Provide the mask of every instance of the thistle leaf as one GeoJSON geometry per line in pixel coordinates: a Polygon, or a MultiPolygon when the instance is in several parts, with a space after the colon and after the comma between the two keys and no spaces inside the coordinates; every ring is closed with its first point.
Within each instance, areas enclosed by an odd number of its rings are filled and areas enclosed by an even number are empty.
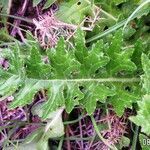
{"type": "Polygon", "coordinates": [[[140,99],[139,98],[140,92],[137,92],[141,87],[133,82],[139,82],[139,80],[132,80],[132,76],[126,80],[122,78],[116,78],[114,74],[118,73],[119,71],[124,70],[126,74],[130,70],[132,73],[136,68],[135,64],[131,61],[132,51],[124,51],[121,49],[122,45],[122,35],[121,31],[117,32],[113,40],[108,49],[104,49],[104,44],[102,40],[94,44],[90,47],[86,47],[84,33],[80,30],[78,30],[74,39],[74,44],[73,48],[68,49],[66,41],[61,37],[56,47],[48,50],[47,53],[48,56],[46,64],[42,59],[43,57],[38,46],[34,45],[25,48],[29,50],[28,55],[25,57],[23,57],[21,52],[25,50],[19,45],[12,47],[1,53],[1,57],[7,58],[9,61],[9,66],[8,70],[0,69],[0,92],[1,96],[5,98],[10,95],[14,95],[14,101],[10,104],[10,108],[14,108],[20,106],[24,106],[33,102],[35,96],[39,91],[43,90],[47,91],[46,99],[41,109],[42,109],[43,113],[42,117],[44,120],[48,118],[49,114],[54,111],[55,111],[61,107],[65,108],[68,113],[72,111],[74,107],[78,105],[86,110],[88,114],[92,114],[97,106],[97,102],[105,103],[109,99],[109,103],[113,105],[117,113],[120,115],[123,113],[124,109],[128,107],[131,108],[133,103],[140,99]],[[126,91],[124,88],[129,81],[131,86],[132,92],[126,91]],[[104,76],[101,72],[96,76],[98,70],[105,70],[108,78],[104,78],[104,76]]]}

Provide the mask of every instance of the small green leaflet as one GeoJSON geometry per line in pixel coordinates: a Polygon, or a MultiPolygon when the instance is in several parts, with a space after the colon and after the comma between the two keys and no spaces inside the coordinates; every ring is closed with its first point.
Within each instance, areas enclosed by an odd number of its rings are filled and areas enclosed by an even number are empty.
{"type": "Polygon", "coordinates": [[[112,41],[108,49],[108,54],[110,58],[110,61],[107,66],[107,69],[110,75],[115,75],[117,73],[122,71],[131,72],[135,71],[137,69],[135,64],[131,61],[131,57],[133,53],[134,50],[132,49],[122,50],[122,48],[121,48],[123,44],[123,37],[122,32],[118,31],[117,31],[111,41],[112,41]]]}
{"type": "Polygon", "coordinates": [[[148,135],[150,134],[150,95],[145,95],[142,100],[143,101],[138,102],[139,110],[137,116],[133,117],[130,117],[131,122],[132,121],[139,126],[140,126],[143,128],[140,130],[148,135]]]}
{"type": "Polygon", "coordinates": [[[137,116],[130,117],[131,122],[132,121],[139,126],[143,127],[142,128],[141,130],[148,135],[150,134],[150,59],[145,55],[147,54],[142,54],[142,64],[144,72],[144,75],[142,77],[143,87],[143,91],[145,95],[143,96],[142,101],[139,101],[138,103],[139,109],[137,113],[137,116]]]}
{"type": "Polygon", "coordinates": [[[42,60],[41,55],[39,52],[38,47],[34,47],[34,45],[31,50],[30,56],[27,60],[26,67],[26,71],[28,75],[28,77],[33,78],[36,76],[37,79],[49,79],[51,76],[51,66],[49,64],[45,64],[42,60]]]}
{"type": "Polygon", "coordinates": [[[103,50],[104,52],[104,44],[102,40],[98,41],[97,43],[93,44],[91,49],[87,49],[84,44],[85,42],[84,36],[83,33],[79,32],[77,32],[75,39],[75,55],[80,63],[81,63],[81,77],[85,78],[86,77],[88,78],[94,76],[96,71],[100,68],[101,68],[106,65],[109,61],[110,60],[109,57],[105,56],[103,50]],[[78,38],[76,37],[80,37],[80,41],[78,38]]]}
{"type": "Polygon", "coordinates": [[[49,87],[49,83],[44,81],[38,80],[26,79],[24,82],[24,84],[18,92],[18,93],[15,94],[15,99],[16,97],[15,101],[12,102],[10,106],[10,108],[14,108],[18,106],[23,106],[27,104],[30,104],[34,99],[35,94],[39,91],[45,89],[47,89],[49,87]]]}
{"type": "Polygon", "coordinates": [[[116,92],[117,94],[112,97],[111,96],[108,102],[114,106],[114,109],[117,114],[117,115],[121,116],[124,112],[125,108],[132,108],[132,104],[137,102],[137,101],[141,99],[140,94],[141,96],[141,91],[139,90],[141,90],[138,84],[139,83],[132,83],[122,84],[114,83],[114,84],[116,88],[116,92]]]}
{"type": "Polygon", "coordinates": [[[94,111],[96,108],[97,101],[102,102],[100,103],[105,103],[107,98],[107,96],[114,96],[116,94],[115,87],[111,86],[113,87],[108,87],[107,85],[96,83],[87,83],[86,85],[85,83],[85,88],[84,90],[85,96],[83,100],[79,102],[86,108],[86,111],[89,112],[87,113],[91,115],[94,111]]]}
{"type": "Polygon", "coordinates": [[[81,91],[79,87],[80,87],[79,84],[71,83],[70,83],[65,86],[68,86],[64,89],[66,90],[65,93],[66,91],[65,99],[66,111],[69,113],[72,111],[75,106],[79,105],[79,100],[83,99],[84,97],[84,95],[81,91]]]}
{"type": "Polygon", "coordinates": [[[52,67],[53,75],[52,73],[52,78],[59,79],[69,78],[73,78],[73,73],[75,72],[79,73],[80,65],[80,64],[75,58],[73,51],[67,51],[66,48],[66,44],[63,38],[61,38],[58,43],[58,44],[55,49],[52,49],[54,50],[48,52],[48,56],[52,67]]]}
{"type": "Polygon", "coordinates": [[[141,73],[142,69],[141,59],[138,58],[141,58],[142,52],[144,52],[143,43],[142,45],[142,40],[140,39],[138,40],[137,40],[135,44],[135,48],[133,49],[135,49],[132,56],[132,61],[136,64],[138,71],[140,71],[141,73]]]}

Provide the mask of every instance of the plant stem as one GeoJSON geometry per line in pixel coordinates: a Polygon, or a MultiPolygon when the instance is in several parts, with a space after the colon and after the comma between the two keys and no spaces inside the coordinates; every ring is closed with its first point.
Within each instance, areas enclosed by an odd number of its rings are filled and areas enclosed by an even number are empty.
{"type": "MultiPolygon", "coordinates": [[[[107,106],[107,102],[105,105],[106,109],[106,113],[107,119],[109,116],[109,111],[107,106]]],[[[111,124],[109,120],[108,118],[107,120],[109,130],[110,128],[111,130],[111,124]]]]}
{"type": "MultiPolygon", "coordinates": [[[[97,82],[101,83],[108,82],[118,82],[127,83],[140,82],[140,78],[98,78],[100,79],[96,78],[98,79],[90,78],[86,78],[84,79],[54,79],[46,80],[42,80],[40,81],[47,82],[53,82],[51,83],[56,82],[97,82]]],[[[31,79],[32,80],[36,80],[39,81],[39,79],[29,78],[28,79],[29,83],[31,79]]]]}
{"type": "Polygon", "coordinates": [[[23,21],[30,23],[34,23],[33,22],[32,20],[21,17],[20,17],[13,15],[4,14],[0,13],[0,16],[9,17],[23,21]]]}
{"type": "Polygon", "coordinates": [[[104,139],[99,130],[95,120],[93,116],[90,116],[95,130],[101,141],[111,149],[113,150],[117,150],[118,149],[114,146],[110,145],[106,139],[104,139]]]}
{"type": "Polygon", "coordinates": [[[131,148],[132,150],[136,150],[137,140],[138,138],[139,126],[136,126],[135,129],[134,135],[131,148]]]}
{"type": "MultiPolygon", "coordinates": [[[[82,128],[82,124],[80,119],[79,124],[80,134],[80,138],[83,138],[82,128]]],[[[84,149],[84,145],[83,140],[80,141],[81,145],[81,149],[84,149]]]]}
{"type": "Polygon", "coordinates": [[[64,140],[75,141],[82,141],[80,140],[88,141],[93,139],[94,137],[93,136],[80,138],[80,137],[71,136],[69,137],[64,138],[64,140]]]}
{"type": "Polygon", "coordinates": [[[63,123],[64,125],[73,124],[78,122],[85,117],[83,115],[82,113],[78,118],[78,119],[71,121],[64,121],[63,123]]]}
{"type": "Polygon", "coordinates": [[[63,136],[60,141],[58,146],[57,150],[62,150],[63,140],[64,142],[64,136],[63,136]]]}
{"type": "Polygon", "coordinates": [[[96,137],[96,133],[94,131],[94,135],[93,138],[92,138],[88,148],[88,150],[90,150],[91,147],[96,137]]]}
{"type": "MultiPolygon", "coordinates": [[[[71,150],[70,141],[70,140],[71,139],[67,139],[67,147],[68,150],[71,150]]],[[[67,138],[69,137],[69,124],[66,129],[66,134],[67,138]]]]}

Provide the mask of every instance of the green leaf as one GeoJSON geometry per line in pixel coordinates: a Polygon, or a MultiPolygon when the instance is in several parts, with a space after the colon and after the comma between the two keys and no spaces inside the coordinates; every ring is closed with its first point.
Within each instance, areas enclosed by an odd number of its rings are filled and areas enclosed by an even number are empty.
{"type": "Polygon", "coordinates": [[[92,14],[92,10],[95,8],[91,6],[91,2],[88,0],[83,0],[79,1],[75,0],[72,0],[68,2],[62,2],[60,6],[59,10],[58,10],[56,15],[58,19],[60,19],[62,21],[69,23],[76,24],[80,24],[83,20],[87,14],[92,14]]]}
{"type": "Polygon", "coordinates": [[[140,94],[140,89],[138,85],[139,84],[132,84],[134,83],[130,84],[129,83],[127,84],[115,84],[116,90],[117,95],[116,93],[116,95],[110,98],[109,102],[113,105],[114,109],[118,116],[122,116],[124,112],[125,108],[132,108],[132,104],[137,102],[141,98],[140,96],[141,92],[140,94]]]}
{"type": "Polygon", "coordinates": [[[127,39],[131,38],[136,32],[136,31],[133,27],[129,26],[127,26],[129,27],[125,29],[124,34],[124,38],[127,39]]]}
{"type": "Polygon", "coordinates": [[[45,119],[46,119],[49,114],[54,111],[60,107],[65,106],[65,102],[63,90],[64,90],[64,84],[65,83],[61,82],[57,81],[59,82],[53,82],[52,81],[51,86],[48,92],[48,99],[46,103],[44,104],[43,109],[46,111],[43,114],[42,118],[45,119]]]}
{"type": "MultiPolygon", "coordinates": [[[[139,4],[139,0],[135,1],[128,0],[125,4],[124,2],[121,8],[123,9],[118,9],[116,5],[114,7],[113,1],[110,2],[109,0],[105,0],[101,1],[102,0],[96,0],[97,2],[102,8],[103,9],[108,13],[109,13],[114,16],[121,19],[117,22],[117,23],[110,27],[108,29],[101,32],[97,32],[97,34],[92,37],[91,36],[88,40],[87,38],[87,43],[95,41],[101,39],[99,38],[103,38],[107,35],[118,30],[121,27],[125,25],[128,19],[128,17],[137,7],[140,3],[139,4]]],[[[143,16],[148,14],[150,10],[149,8],[149,4],[147,4],[147,5],[135,14],[131,16],[130,20],[132,20],[136,18],[139,18],[143,16]]],[[[140,21],[141,23],[141,20],[140,21]]],[[[108,23],[107,24],[108,26],[108,23]]],[[[139,36],[138,37],[139,39],[139,36]]]]}
{"type": "MultiPolygon", "coordinates": [[[[35,44],[30,46],[22,47],[18,45],[13,46],[7,49],[1,53],[1,57],[8,58],[10,66],[8,70],[0,69],[0,93],[3,98],[9,95],[14,95],[14,101],[10,104],[10,108],[14,108],[20,106],[24,106],[33,102],[35,96],[39,91],[43,90],[47,91],[47,95],[45,97],[45,102],[42,107],[43,115],[41,115],[43,119],[47,119],[50,113],[57,110],[61,107],[65,108],[69,114],[76,105],[82,106],[89,114],[93,113],[97,105],[97,102],[105,103],[106,100],[111,99],[110,104],[113,104],[115,109],[120,115],[126,107],[131,107],[133,102],[136,102],[139,98],[140,92],[137,92],[140,87],[138,84],[133,84],[140,81],[137,79],[127,78],[115,78],[107,72],[108,68],[110,73],[115,68],[109,68],[110,62],[114,60],[118,56],[123,55],[120,47],[122,47],[122,36],[119,31],[115,36],[115,39],[112,44],[107,43],[110,48],[106,50],[103,41],[98,41],[90,47],[86,47],[85,42],[84,34],[82,31],[78,30],[75,37],[74,42],[73,48],[68,48],[66,42],[61,38],[58,43],[56,47],[48,50],[47,52],[43,52],[44,54],[48,54],[48,59],[46,64],[42,59],[42,55],[39,48],[35,44]],[[97,70],[105,70],[108,78],[104,78],[104,74],[100,72],[96,77],[97,70]],[[132,92],[124,90],[124,88],[129,82],[131,87],[132,92]],[[29,49],[26,58],[23,53],[25,49],[29,49]]],[[[131,62],[126,64],[130,65],[134,64],[130,59],[130,58],[121,56],[122,60],[118,60],[122,63],[131,62]]],[[[122,70],[122,65],[121,64],[119,70],[122,70]]],[[[125,69],[125,74],[129,70],[125,69]]],[[[119,63],[118,61],[115,63],[119,63]]]]}
{"type": "Polygon", "coordinates": [[[137,69],[135,64],[131,61],[131,57],[133,53],[133,49],[122,50],[123,40],[123,38],[122,31],[120,30],[116,32],[107,51],[108,51],[108,55],[110,56],[110,61],[107,65],[107,69],[110,75],[114,75],[122,71],[125,71],[130,73],[131,72],[135,71],[137,69]]]}
{"type": "Polygon", "coordinates": [[[137,71],[142,72],[142,68],[141,59],[138,59],[142,57],[141,56],[144,51],[143,45],[141,40],[140,39],[136,41],[134,51],[132,57],[132,61],[136,64],[137,68],[137,71]]]}
{"type": "Polygon", "coordinates": [[[10,106],[10,108],[14,108],[18,106],[25,106],[26,104],[30,104],[32,102],[34,97],[37,92],[41,90],[46,89],[49,87],[49,83],[44,81],[38,80],[40,81],[31,79],[26,79],[23,86],[21,88],[17,94],[15,94],[15,101],[12,102],[10,106]]]}
{"type": "Polygon", "coordinates": [[[124,147],[128,147],[130,143],[130,139],[124,136],[123,136],[117,145],[119,145],[117,147],[118,149],[122,149],[124,147]]]}
{"type": "Polygon", "coordinates": [[[144,94],[142,101],[139,101],[138,103],[139,109],[137,113],[137,116],[130,117],[131,121],[132,121],[139,126],[143,127],[142,128],[141,131],[149,135],[150,135],[150,59],[145,55],[147,54],[142,54],[142,64],[144,72],[144,76],[143,74],[142,77],[143,84],[142,84],[145,96],[144,94]]]}
{"type": "MultiPolygon", "coordinates": [[[[123,28],[124,29],[125,29],[127,25],[138,12],[140,15],[143,15],[143,11],[141,14],[140,10],[143,9],[144,5],[145,6],[147,7],[146,11],[146,14],[150,11],[147,11],[149,8],[149,6],[150,0],[146,0],[142,2],[132,13],[128,18],[123,28]]],[[[145,9],[144,8],[144,10],[145,10],[145,9]]],[[[145,11],[144,12],[145,14],[145,11]]]]}
{"type": "Polygon", "coordinates": [[[107,85],[95,83],[87,83],[84,88],[85,97],[84,98],[81,102],[82,105],[83,103],[83,108],[84,106],[87,111],[89,115],[90,114],[91,115],[94,111],[96,109],[97,101],[104,103],[106,102],[107,95],[108,96],[114,96],[116,94],[115,91],[115,87],[108,87],[107,85]]]}
{"type": "Polygon", "coordinates": [[[5,81],[1,83],[0,90],[0,95],[3,95],[1,96],[5,95],[6,97],[6,95],[9,96],[13,94],[18,88],[22,83],[22,80],[19,78],[17,78],[19,77],[14,75],[12,76],[5,81]]]}
{"type": "Polygon", "coordinates": [[[144,75],[142,76],[143,84],[143,88],[147,95],[148,93],[150,96],[150,59],[145,55],[147,54],[143,54],[142,57],[142,64],[144,72],[144,75]]]}
{"type": "Polygon", "coordinates": [[[38,47],[34,47],[34,45],[31,49],[30,57],[27,60],[26,67],[26,71],[28,75],[28,77],[34,78],[36,75],[36,78],[43,79],[49,79],[51,76],[51,68],[50,64],[45,64],[41,57],[41,53],[40,55],[38,47]]]}
{"type": "Polygon", "coordinates": [[[75,106],[79,105],[79,100],[81,100],[84,96],[84,95],[81,91],[78,84],[74,83],[69,83],[65,86],[67,86],[66,89],[65,93],[66,93],[65,99],[66,111],[69,113],[72,111],[75,106]]]}
{"type": "Polygon", "coordinates": [[[65,44],[64,39],[61,38],[55,50],[54,48],[52,52],[48,52],[49,59],[52,67],[53,73],[53,78],[59,79],[64,78],[74,78],[74,73],[76,72],[78,73],[80,68],[80,64],[76,59],[75,61],[75,57],[72,51],[67,51],[66,48],[65,44]]]}
{"type": "Polygon", "coordinates": [[[76,32],[74,40],[75,40],[75,55],[77,59],[80,63],[84,63],[84,58],[88,56],[88,50],[86,46],[85,45],[85,40],[84,35],[85,37],[84,32],[80,31],[82,30],[77,30],[77,32],[76,32]]]}
{"type": "Polygon", "coordinates": [[[109,57],[105,56],[103,52],[104,50],[104,44],[102,40],[97,42],[96,44],[93,44],[91,49],[87,49],[85,45],[84,34],[79,30],[78,30],[75,37],[75,55],[78,60],[81,64],[81,77],[92,77],[94,76],[96,71],[100,68],[104,67],[109,61],[109,57]]]}
{"type": "Polygon", "coordinates": [[[10,63],[10,72],[16,75],[23,76],[25,73],[24,64],[24,60],[21,56],[20,53],[21,55],[19,43],[16,43],[16,45],[12,47],[10,47],[12,48],[7,50],[9,51],[5,53],[9,53],[10,55],[9,54],[8,59],[10,63]]]}
{"type": "Polygon", "coordinates": [[[88,55],[89,56],[85,57],[83,65],[85,72],[84,75],[90,76],[94,75],[97,70],[107,65],[105,64],[108,64],[109,60],[110,60],[109,57],[105,56],[103,52],[104,48],[104,46],[103,41],[99,41],[95,44],[93,44],[92,49],[88,51],[88,55]]]}
{"type": "Polygon", "coordinates": [[[142,100],[143,101],[140,101],[138,102],[139,110],[137,114],[137,116],[130,117],[131,122],[132,121],[139,126],[140,126],[143,128],[140,130],[148,135],[150,135],[150,95],[145,95],[142,100]]]}

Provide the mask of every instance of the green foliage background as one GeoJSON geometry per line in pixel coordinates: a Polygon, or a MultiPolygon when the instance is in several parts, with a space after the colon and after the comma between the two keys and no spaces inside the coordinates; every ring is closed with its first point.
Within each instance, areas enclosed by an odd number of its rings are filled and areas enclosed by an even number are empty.
{"type": "MultiPolygon", "coordinates": [[[[126,108],[136,109],[137,115],[129,119],[137,125],[141,127],[141,131],[149,135],[150,133],[150,58],[149,19],[149,3],[139,10],[128,24],[125,29],[118,29],[125,25],[127,19],[136,8],[141,5],[143,1],[137,0],[112,0],[111,2],[107,0],[96,0],[95,3],[102,8],[101,14],[101,18],[91,33],[86,33],[78,29],[74,37],[71,42],[71,46],[61,37],[56,47],[41,52],[40,46],[27,37],[27,44],[21,45],[19,41],[15,41],[15,44],[10,44],[14,40],[8,36],[4,37],[0,37],[0,44],[8,43],[11,45],[0,52],[0,56],[9,60],[9,70],[0,69],[0,90],[1,100],[5,99],[8,96],[12,95],[15,97],[13,102],[9,106],[11,109],[20,106],[24,106],[33,102],[34,98],[38,91],[44,90],[47,91],[46,101],[42,106],[42,119],[47,120],[50,113],[62,107],[69,113],[73,110],[75,106],[79,106],[86,110],[89,115],[91,115],[97,107],[101,107],[105,104],[111,104],[118,116],[122,116],[126,108]],[[43,63],[43,57],[48,55],[48,63],[43,63]]],[[[82,5],[77,7],[76,1],[70,1],[68,2],[63,2],[56,16],[63,21],[68,18],[66,22],[69,23],[79,24],[87,14],[92,15],[93,6],[89,5],[89,1],[83,1],[82,5]],[[69,15],[75,11],[74,15],[69,15]],[[67,12],[64,14],[61,12],[67,12]]],[[[8,35],[4,27],[1,31],[1,35],[8,35]]],[[[48,1],[45,6],[45,9],[51,3],[54,1],[48,1]]],[[[1,1],[0,6],[6,6],[5,1],[1,1]]],[[[39,1],[34,1],[34,5],[38,5],[39,1]]],[[[143,137],[143,134],[140,135],[140,141],[143,137]]],[[[6,7],[2,10],[6,11],[6,7]]]]}

